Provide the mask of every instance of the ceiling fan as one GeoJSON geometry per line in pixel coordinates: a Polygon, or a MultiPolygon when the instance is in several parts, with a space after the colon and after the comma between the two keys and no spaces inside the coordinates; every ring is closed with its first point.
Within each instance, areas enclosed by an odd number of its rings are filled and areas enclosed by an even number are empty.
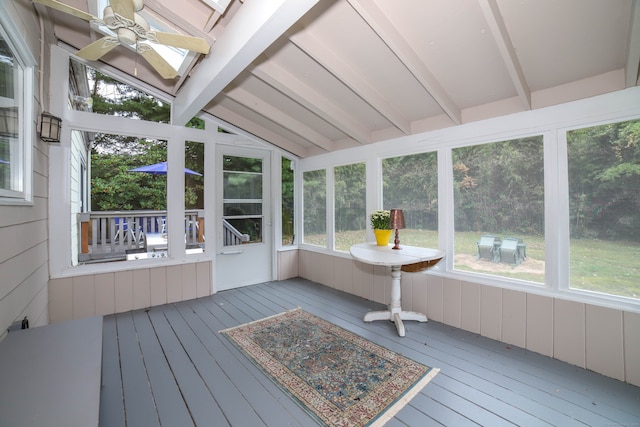
{"type": "Polygon", "coordinates": [[[134,46],[137,52],[165,79],[171,79],[177,77],[178,73],[160,54],[149,45],[141,42],[146,41],[184,49],[204,54],[209,53],[210,45],[202,38],[151,30],[147,21],[138,13],[144,6],[143,0],[110,0],[109,4],[104,10],[103,19],[55,0],[32,0],[35,2],[96,24],[105,26],[115,33],[115,36],[105,36],[81,49],[75,54],[81,58],[94,61],[99,59],[120,44],[134,46]]]}

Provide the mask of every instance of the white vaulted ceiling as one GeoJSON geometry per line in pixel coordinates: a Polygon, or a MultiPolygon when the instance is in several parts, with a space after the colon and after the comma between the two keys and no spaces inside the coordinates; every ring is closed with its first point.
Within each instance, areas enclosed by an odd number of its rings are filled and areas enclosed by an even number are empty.
{"type": "MultiPolygon", "coordinates": [[[[143,68],[138,78],[176,97],[174,118],[180,125],[201,110],[301,157],[306,157],[392,138],[576,100],[637,85],[640,62],[640,0],[232,0],[224,16],[201,0],[145,0],[145,5],[184,33],[204,38],[212,44],[210,53],[195,59],[187,73],[173,81],[162,80],[152,70],[143,68]]],[[[56,38],[78,50],[98,37],[84,21],[42,7],[54,21],[56,38]]],[[[102,59],[125,73],[133,74],[134,53],[118,48],[102,59]]],[[[61,0],[79,9],[89,10],[87,0],[61,0]]]]}

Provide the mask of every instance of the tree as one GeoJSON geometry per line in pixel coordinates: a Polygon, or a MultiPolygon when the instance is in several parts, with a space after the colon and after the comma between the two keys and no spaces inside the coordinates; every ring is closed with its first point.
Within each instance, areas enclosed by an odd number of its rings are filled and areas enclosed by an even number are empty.
{"type": "Polygon", "coordinates": [[[92,201],[92,211],[114,210],[166,210],[166,176],[143,173],[129,172],[130,169],[163,161],[166,157],[166,142],[151,140],[139,140],[135,143],[141,146],[147,146],[140,153],[132,156],[125,153],[111,154],[92,152],[92,177],[91,181],[92,201]]]}
{"type": "Polygon", "coordinates": [[[640,119],[575,130],[567,133],[568,153],[571,235],[575,237],[583,237],[640,241],[640,174],[640,119]]]}
{"type": "Polygon", "coordinates": [[[544,231],[544,181],[542,136],[526,138],[458,148],[453,149],[455,214],[456,230],[461,231],[509,232],[543,235],[544,231]]]}
{"type": "MultiPolygon", "coordinates": [[[[166,210],[166,176],[129,172],[130,169],[167,160],[167,141],[132,137],[116,134],[96,133],[91,148],[91,178],[92,210],[136,210],[141,209],[166,210]]],[[[88,67],[87,75],[90,86],[93,113],[111,115],[161,123],[169,123],[171,106],[157,98],[88,67]]],[[[204,180],[201,176],[188,175],[185,180],[185,208],[204,208],[204,180]]],[[[201,172],[204,164],[204,147],[202,143],[188,142],[185,146],[185,164],[187,168],[201,172]]],[[[204,130],[204,121],[194,117],[186,126],[204,130]]]]}
{"type": "Polygon", "coordinates": [[[438,191],[437,156],[436,152],[423,153],[384,159],[382,163],[383,173],[383,192],[384,200],[383,205],[384,209],[403,209],[406,224],[407,228],[437,230],[438,191]]]}

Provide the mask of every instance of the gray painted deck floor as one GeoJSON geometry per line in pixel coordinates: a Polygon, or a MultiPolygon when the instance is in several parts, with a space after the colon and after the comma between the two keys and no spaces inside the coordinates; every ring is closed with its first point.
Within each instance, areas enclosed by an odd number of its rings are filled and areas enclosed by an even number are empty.
{"type": "Polygon", "coordinates": [[[100,414],[100,427],[205,426],[314,426],[315,422],[217,331],[299,307],[388,348],[427,365],[440,368],[440,372],[422,391],[389,422],[387,426],[476,425],[491,426],[519,425],[524,426],[552,425],[561,426],[640,426],[640,388],[605,377],[532,352],[510,346],[433,321],[425,323],[407,322],[407,337],[399,338],[392,323],[383,321],[364,323],[361,319],[367,310],[380,309],[380,305],[306,280],[294,279],[285,281],[261,284],[222,292],[210,297],[104,317],[103,372],[100,414]]]}

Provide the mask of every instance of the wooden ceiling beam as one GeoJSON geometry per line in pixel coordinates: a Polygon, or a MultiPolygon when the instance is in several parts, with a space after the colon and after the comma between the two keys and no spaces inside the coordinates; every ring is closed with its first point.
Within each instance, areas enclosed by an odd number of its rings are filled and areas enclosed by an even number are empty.
{"type": "Polygon", "coordinates": [[[332,74],[394,126],[406,135],[412,134],[409,120],[405,117],[370,83],[363,77],[366,73],[354,69],[342,58],[333,52],[333,50],[308,30],[303,30],[290,37],[290,41],[320,65],[332,74]]]}
{"type": "Polygon", "coordinates": [[[334,143],[330,140],[303,123],[286,114],[260,98],[243,89],[238,87],[224,93],[226,96],[241,105],[259,115],[277,124],[283,128],[327,152],[334,151],[334,143]]]}
{"type": "Polygon", "coordinates": [[[450,119],[456,124],[462,124],[462,114],[460,109],[439,82],[431,71],[403,36],[399,32],[396,25],[389,20],[384,12],[376,5],[374,0],[347,0],[352,7],[377,35],[431,96],[450,119]]]}
{"type": "Polygon", "coordinates": [[[211,46],[216,40],[208,33],[199,28],[172,12],[158,0],[145,0],[145,7],[152,11],[159,19],[164,20],[171,25],[183,31],[187,34],[193,36],[203,38],[208,41],[211,46]]]}
{"type": "Polygon", "coordinates": [[[246,3],[239,9],[211,49],[209,54],[205,56],[179,91],[175,99],[173,106],[175,124],[185,124],[212,100],[265,50],[316,4],[320,0],[261,0],[246,3]]]}
{"type": "Polygon", "coordinates": [[[274,132],[240,115],[225,107],[218,104],[206,110],[207,113],[219,119],[247,132],[284,150],[301,158],[305,158],[308,154],[308,149],[300,145],[285,138],[276,132],[274,132]]]}
{"type": "Polygon", "coordinates": [[[370,133],[366,127],[346,111],[338,106],[317,90],[302,81],[272,60],[267,60],[251,70],[253,75],[276,90],[288,97],[352,138],[360,144],[367,144],[371,142],[370,133]]]}
{"type": "Polygon", "coordinates": [[[478,3],[484,15],[495,42],[520,99],[525,110],[531,110],[531,93],[525,78],[524,73],[520,64],[502,16],[497,4],[496,0],[478,0],[478,3]]]}

